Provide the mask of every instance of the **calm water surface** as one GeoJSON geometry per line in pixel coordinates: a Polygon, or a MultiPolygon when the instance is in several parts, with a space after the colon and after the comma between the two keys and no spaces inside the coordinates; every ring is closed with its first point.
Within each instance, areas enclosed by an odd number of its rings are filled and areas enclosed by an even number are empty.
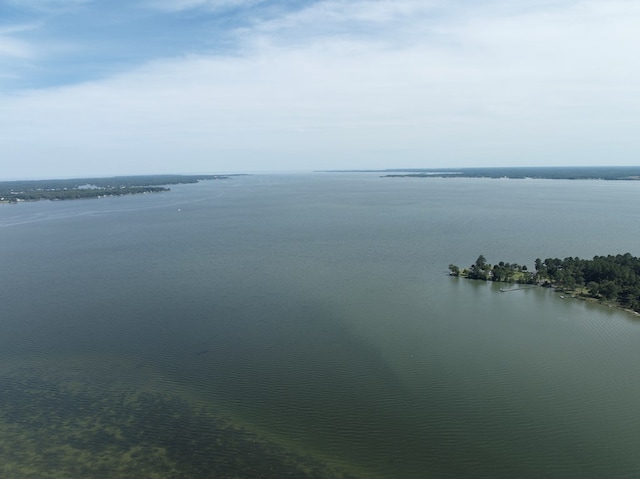
{"type": "MultiPolygon", "coordinates": [[[[93,404],[101,395],[153,391],[182,398],[258,438],[318,462],[317,477],[346,471],[356,477],[405,478],[446,477],[640,477],[640,414],[640,323],[627,313],[558,296],[552,291],[537,288],[500,295],[498,285],[449,278],[447,264],[469,265],[482,253],[489,262],[508,261],[533,266],[534,258],[640,253],[640,182],[452,179],[386,179],[366,174],[316,174],[312,175],[258,175],[172,187],[171,193],[70,202],[41,202],[0,207],[0,377],[14,388],[1,399],[10,405],[36,389],[49,399],[37,407],[73,423],[77,399],[93,404]]],[[[2,458],[4,477],[65,477],[33,442],[45,426],[13,411],[0,425],[31,452],[2,458]]],[[[124,454],[116,433],[93,446],[107,454],[124,454]]],[[[242,463],[243,451],[224,449],[219,439],[217,453],[242,463]]],[[[115,427],[127,417],[125,400],[111,417],[115,427]]],[[[121,477],[122,471],[104,466],[101,477],[121,477]]],[[[155,416],[156,424],[168,424],[169,411],[155,416]]],[[[165,454],[177,456],[174,443],[163,443],[165,454]]],[[[194,444],[178,452],[187,455],[204,446],[194,444]]],[[[95,411],[102,414],[113,401],[104,400],[95,411]]],[[[208,477],[205,469],[186,477],[208,477]]],[[[84,416],[89,429],[93,412],[84,416]]]]}

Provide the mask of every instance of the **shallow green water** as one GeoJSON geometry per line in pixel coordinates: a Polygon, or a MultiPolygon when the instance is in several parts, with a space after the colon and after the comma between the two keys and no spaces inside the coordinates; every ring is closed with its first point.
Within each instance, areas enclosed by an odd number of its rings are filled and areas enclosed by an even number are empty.
{"type": "Polygon", "coordinates": [[[384,179],[371,175],[318,175],[258,176],[176,187],[168,194],[69,202],[24,204],[0,208],[1,295],[0,308],[0,380],[4,385],[0,425],[13,448],[3,448],[4,477],[82,477],[77,471],[101,470],[100,477],[121,477],[135,467],[146,477],[256,477],[256,467],[271,471],[272,477],[481,477],[632,477],[640,473],[640,429],[635,408],[640,398],[640,324],[626,313],[567,299],[541,288],[500,295],[499,286],[447,277],[448,263],[469,264],[482,252],[491,263],[502,260],[532,265],[535,258],[625,253],[636,254],[640,227],[637,211],[640,184],[623,182],[453,179],[384,179]],[[48,427],[61,431],[45,448],[40,439],[48,427]],[[143,422],[149,403],[158,410],[151,422],[143,422]],[[227,449],[217,443],[221,433],[233,445],[227,449]],[[79,439],[88,445],[84,454],[78,454],[79,439]]]}

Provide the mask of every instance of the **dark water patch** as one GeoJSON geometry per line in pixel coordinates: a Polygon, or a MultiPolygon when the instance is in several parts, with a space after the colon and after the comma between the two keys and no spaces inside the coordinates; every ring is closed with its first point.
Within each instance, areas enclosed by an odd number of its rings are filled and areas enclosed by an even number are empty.
{"type": "Polygon", "coordinates": [[[229,420],[201,407],[197,407],[182,399],[168,394],[130,390],[108,390],[76,382],[66,383],[24,374],[0,377],[0,477],[7,479],[85,477],[115,478],[130,477],[167,479],[256,477],[273,478],[350,478],[355,477],[315,460],[284,449],[232,424],[229,420]]]}
{"type": "Polygon", "coordinates": [[[406,461],[424,425],[417,425],[413,411],[419,400],[397,376],[378,350],[354,334],[337,312],[320,303],[305,300],[293,289],[286,293],[272,291],[262,299],[269,301],[269,308],[260,300],[249,301],[246,297],[231,295],[211,309],[211,322],[198,324],[197,342],[206,345],[207,354],[191,354],[186,359],[178,344],[186,345],[197,340],[185,333],[152,359],[174,381],[206,398],[215,397],[250,423],[310,450],[317,451],[328,457],[348,457],[358,463],[375,469],[388,466],[389,461],[406,461]]]}

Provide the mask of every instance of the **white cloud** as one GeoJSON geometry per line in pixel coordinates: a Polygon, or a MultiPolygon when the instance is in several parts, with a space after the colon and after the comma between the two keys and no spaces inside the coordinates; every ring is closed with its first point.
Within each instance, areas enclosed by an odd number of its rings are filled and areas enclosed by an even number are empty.
{"type": "Polygon", "coordinates": [[[32,54],[31,49],[26,42],[7,37],[0,34],[0,57],[6,56],[8,57],[29,58],[32,54]]]}
{"type": "Polygon", "coordinates": [[[215,11],[228,9],[250,7],[263,2],[265,0],[150,0],[145,3],[149,7],[169,11],[179,11],[197,8],[202,8],[215,11]]]}
{"type": "Polygon", "coordinates": [[[18,38],[22,34],[37,29],[40,24],[14,24],[0,27],[0,57],[4,56],[9,57],[24,58],[28,58],[32,57],[34,52],[32,46],[27,42],[18,38]]]}
{"type": "Polygon", "coordinates": [[[561,2],[552,9],[514,10],[511,3],[491,2],[491,9],[439,11],[435,3],[423,8],[416,2],[354,2],[352,10],[346,2],[332,1],[257,27],[247,38],[243,57],[194,57],[158,62],[101,82],[28,93],[0,100],[0,144],[5,155],[30,163],[34,175],[45,176],[67,164],[76,174],[291,169],[518,164],[636,164],[640,143],[636,132],[640,107],[640,68],[634,60],[640,7],[631,2],[561,2]],[[335,20],[348,28],[329,33],[335,20]],[[367,25],[369,30],[361,33],[357,25],[367,25]]]}
{"type": "Polygon", "coordinates": [[[9,4],[22,10],[32,10],[44,12],[59,11],[76,8],[77,6],[91,3],[94,0],[4,0],[9,4]]]}

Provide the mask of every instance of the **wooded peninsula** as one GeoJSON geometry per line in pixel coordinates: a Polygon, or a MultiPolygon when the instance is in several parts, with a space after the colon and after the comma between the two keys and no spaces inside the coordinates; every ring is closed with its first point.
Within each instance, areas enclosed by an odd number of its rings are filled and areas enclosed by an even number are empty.
{"type": "Polygon", "coordinates": [[[450,275],[479,280],[512,283],[528,284],[554,288],[571,296],[587,299],[594,299],[632,311],[640,312],[640,258],[625,254],[597,256],[590,260],[580,259],[579,257],[535,259],[535,271],[529,271],[526,265],[520,265],[516,263],[506,263],[502,261],[494,265],[488,263],[483,255],[479,256],[475,263],[468,268],[462,269],[453,264],[449,264],[450,275]]]}
{"type": "Polygon", "coordinates": [[[195,183],[204,180],[215,180],[228,179],[230,176],[210,175],[147,175],[145,176],[122,176],[107,178],[90,178],[6,181],[0,182],[0,203],[16,203],[24,201],[53,200],[69,200],[87,198],[97,198],[169,191],[168,185],[195,183]]]}

